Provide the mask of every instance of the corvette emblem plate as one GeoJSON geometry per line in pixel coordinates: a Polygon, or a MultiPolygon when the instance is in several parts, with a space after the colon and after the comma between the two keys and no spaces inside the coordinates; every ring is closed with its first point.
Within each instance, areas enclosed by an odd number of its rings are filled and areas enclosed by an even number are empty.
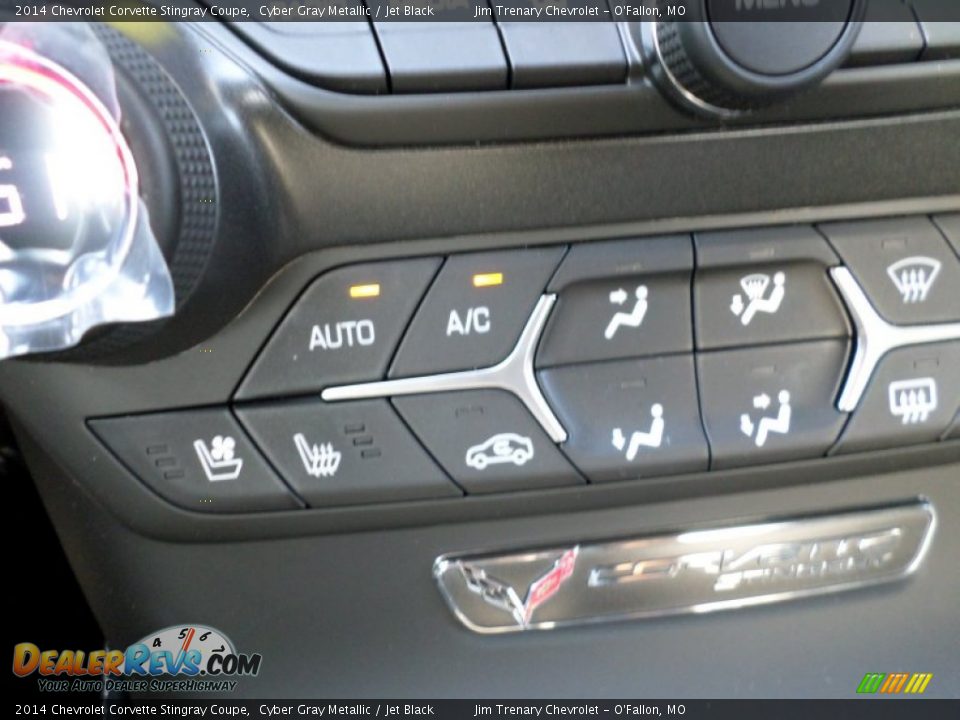
{"type": "Polygon", "coordinates": [[[920,501],[865,510],[646,535],[613,541],[582,542],[546,549],[504,554],[446,555],[435,560],[434,573],[441,591],[457,618],[474,632],[491,633],[552,628],[600,621],[729,609],[851,589],[904,578],[920,565],[933,534],[936,516],[930,502],[920,501]]]}

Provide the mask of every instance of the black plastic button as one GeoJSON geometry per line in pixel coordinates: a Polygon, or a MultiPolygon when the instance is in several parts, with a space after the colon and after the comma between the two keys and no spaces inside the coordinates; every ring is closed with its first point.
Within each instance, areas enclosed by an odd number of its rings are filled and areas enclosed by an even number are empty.
{"type": "Polygon", "coordinates": [[[237,411],[241,421],[274,465],[297,491],[313,507],[450,497],[461,495],[460,491],[451,483],[404,426],[385,399],[328,404],[318,401],[300,401],[245,407],[237,411]]]}
{"type": "Polygon", "coordinates": [[[530,88],[564,86],[580,86],[623,82],[626,75],[626,59],[615,23],[605,22],[516,22],[504,21],[501,16],[497,21],[511,67],[512,88],[530,88]]]}
{"type": "Polygon", "coordinates": [[[834,443],[847,417],[835,409],[835,402],[847,355],[847,343],[840,341],[818,342],[703,353],[697,358],[701,406],[714,468],[724,468],[823,456],[834,443]]]}
{"type": "Polygon", "coordinates": [[[446,471],[469,493],[482,493],[563,486],[582,483],[581,479],[516,397],[504,391],[468,391],[393,398],[393,403],[403,418],[446,471]]]}
{"type": "Polygon", "coordinates": [[[867,5],[864,21],[850,54],[847,65],[854,66],[865,66],[916,61],[924,48],[924,41],[920,28],[909,7],[898,0],[879,2],[875,0],[867,5]]]}
{"type": "Polygon", "coordinates": [[[128,468],[152,489],[171,503],[190,510],[213,513],[229,513],[293,509],[303,506],[270,468],[227,410],[206,409],[90,420],[89,427],[128,468]]]}
{"type": "Polygon", "coordinates": [[[572,248],[549,284],[549,291],[558,294],[557,304],[553,310],[536,358],[537,367],[598,360],[654,355],[690,351],[693,346],[690,305],[690,286],[693,259],[692,248],[688,235],[670,237],[583,244],[572,248]]]}
{"type": "MultiPolygon", "coordinates": [[[[363,21],[323,22],[276,21],[264,22],[234,22],[230,24],[233,29],[276,63],[291,72],[319,86],[333,90],[356,93],[384,93],[387,89],[387,77],[373,33],[368,22],[363,21]]],[[[339,4],[362,12],[364,8],[362,0],[339,0],[339,4]]]]}
{"type": "Polygon", "coordinates": [[[956,291],[960,284],[960,261],[930,220],[924,217],[829,224],[821,227],[876,309],[885,319],[894,324],[918,324],[955,321],[960,318],[960,304],[956,291]]]}
{"type": "Polygon", "coordinates": [[[935,217],[934,221],[957,253],[960,257],[960,213],[953,213],[955,214],[943,215],[935,217]]]}
{"type": "Polygon", "coordinates": [[[429,258],[349,266],[327,273],[313,283],[291,309],[258,358],[237,393],[238,399],[244,399],[311,392],[333,385],[382,379],[402,333],[440,263],[440,259],[429,258]]]}
{"type": "Polygon", "coordinates": [[[549,279],[563,255],[564,248],[541,249],[457,255],[448,259],[424,300],[402,342],[390,371],[390,377],[414,376],[491,366],[504,359],[514,347],[549,279]]]}
{"type": "Polygon", "coordinates": [[[708,449],[701,425],[692,356],[686,355],[643,360],[594,363],[545,370],[538,375],[545,394],[570,437],[561,447],[573,463],[593,482],[682,473],[708,469],[708,449]]]}
{"type": "Polygon", "coordinates": [[[881,361],[859,406],[852,416],[836,448],[837,452],[851,452],[934,441],[940,438],[949,426],[960,403],[960,342],[903,348],[893,351],[881,361]]]}
{"type": "Polygon", "coordinates": [[[828,268],[840,262],[820,235],[808,226],[779,227],[696,234],[697,270],[694,282],[694,313],[696,320],[696,343],[698,348],[710,349],[849,336],[850,332],[844,309],[828,276],[828,268]]]}
{"type": "MultiPolygon", "coordinates": [[[[508,66],[496,28],[492,21],[474,20],[476,8],[488,6],[475,0],[444,7],[433,3],[434,17],[428,23],[405,17],[374,21],[374,26],[389,70],[392,92],[397,93],[410,93],[507,89],[508,66]]],[[[381,11],[381,19],[393,3],[372,0],[371,12],[381,11]]]]}

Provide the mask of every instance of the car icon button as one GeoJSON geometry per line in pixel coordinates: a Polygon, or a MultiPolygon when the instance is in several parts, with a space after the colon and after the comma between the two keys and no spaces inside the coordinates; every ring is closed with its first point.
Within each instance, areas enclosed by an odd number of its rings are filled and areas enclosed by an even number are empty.
{"type": "Polygon", "coordinates": [[[494,390],[470,391],[395,397],[392,404],[442,467],[469,493],[486,493],[579,484],[583,481],[516,397],[504,391],[494,390]]]}

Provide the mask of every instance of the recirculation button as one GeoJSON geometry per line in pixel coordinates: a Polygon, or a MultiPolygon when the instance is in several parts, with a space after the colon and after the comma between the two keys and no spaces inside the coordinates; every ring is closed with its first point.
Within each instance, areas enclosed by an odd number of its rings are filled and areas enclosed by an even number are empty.
{"type": "Polygon", "coordinates": [[[392,400],[399,413],[441,465],[469,494],[552,487],[577,484],[584,482],[567,462],[554,444],[514,395],[500,390],[480,390],[399,397],[392,400]]]}

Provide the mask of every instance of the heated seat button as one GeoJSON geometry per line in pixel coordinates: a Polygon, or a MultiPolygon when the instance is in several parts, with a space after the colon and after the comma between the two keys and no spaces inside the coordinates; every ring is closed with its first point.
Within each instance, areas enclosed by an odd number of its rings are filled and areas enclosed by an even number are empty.
{"type": "Polygon", "coordinates": [[[563,248],[541,249],[459,255],[449,257],[429,291],[404,338],[390,371],[390,377],[416,376],[491,366],[504,359],[514,347],[548,281],[564,252],[563,248]]]}
{"type": "Polygon", "coordinates": [[[582,244],[571,249],[549,285],[549,291],[558,294],[557,304],[552,313],[536,358],[537,367],[598,360],[655,355],[692,350],[690,291],[693,257],[689,236],[669,237],[582,244]]]}
{"type": "Polygon", "coordinates": [[[840,262],[821,236],[808,225],[696,234],[697,270],[694,282],[694,296],[697,348],[710,349],[849,336],[849,329],[844,309],[828,276],[828,268],[840,262]]]}
{"type": "Polygon", "coordinates": [[[893,324],[917,324],[955,321],[960,319],[960,301],[957,293],[960,286],[960,261],[932,222],[924,217],[829,224],[821,227],[880,315],[893,324]]]}
{"type": "Polygon", "coordinates": [[[909,347],[895,350],[884,357],[874,374],[863,398],[838,443],[836,452],[851,452],[938,440],[949,426],[960,404],[960,342],[909,347]]]}
{"type": "Polygon", "coordinates": [[[382,379],[402,333],[441,262],[438,258],[354,265],[329,272],[314,282],[296,303],[270,339],[251,369],[237,394],[238,400],[318,391],[327,386],[382,379]]]}
{"type": "Polygon", "coordinates": [[[303,506],[270,468],[227,410],[206,409],[90,420],[89,427],[130,470],[152,489],[171,503],[190,510],[214,513],[229,513],[293,509],[303,506]]]}
{"type": "Polygon", "coordinates": [[[396,409],[442,466],[469,493],[483,493],[551,487],[579,484],[582,480],[515,396],[504,391],[484,390],[397,397],[392,400],[396,409]]]}
{"type": "Polygon", "coordinates": [[[847,355],[847,344],[844,340],[807,343],[704,353],[697,357],[701,406],[712,456],[712,468],[724,468],[822,456],[833,445],[847,417],[835,409],[835,402],[847,355]]]}
{"type": "Polygon", "coordinates": [[[701,426],[692,356],[685,355],[639,360],[594,363],[544,370],[538,376],[548,399],[568,433],[568,440],[561,447],[569,458],[591,481],[598,482],[706,470],[708,466],[707,444],[701,426]]]}
{"type": "Polygon", "coordinates": [[[450,497],[462,494],[434,463],[396,415],[386,399],[328,404],[315,399],[244,407],[237,411],[241,421],[274,465],[310,506],[316,507],[450,497]]]}

